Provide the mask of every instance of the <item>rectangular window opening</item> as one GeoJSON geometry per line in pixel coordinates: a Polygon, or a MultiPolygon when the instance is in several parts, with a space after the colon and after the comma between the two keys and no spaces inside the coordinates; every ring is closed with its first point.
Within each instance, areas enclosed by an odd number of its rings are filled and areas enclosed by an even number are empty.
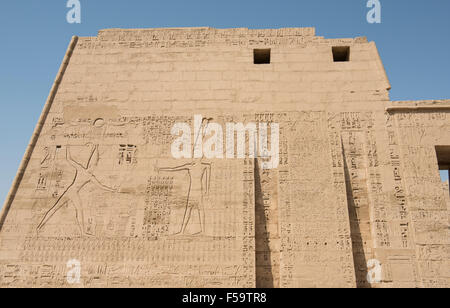
{"type": "Polygon", "coordinates": [[[346,62],[350,61],[350,47],[348,46],[339,46],[335,47],[332,47],[333,59],[334,62],[346,62]]]}
{"type": "Polygon", "coordinates": [[[254,49],[254,64],[270,64],[271,62],[271,49],[254,49]]]}
{"type": "Polygon", "coordinates": [[[436,152],[438,164],[441,180],[443,183],[447,183],[448,186],[449,184],[449,193],[450,191],[449,179],[450,173],[450,146],[436,146],[436,152]]]}

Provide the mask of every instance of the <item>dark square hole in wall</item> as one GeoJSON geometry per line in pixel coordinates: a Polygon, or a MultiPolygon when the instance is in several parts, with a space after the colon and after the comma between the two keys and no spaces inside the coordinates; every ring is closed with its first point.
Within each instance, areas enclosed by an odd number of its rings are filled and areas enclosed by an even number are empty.
{"type": "Polygon", "coordinates": [[[270,64],[271,62],[271,49],[254,49],[254,64],[270,64]]]}
{"type": "Polygon", "coordinates": [[[439,166],[440,170],[446,170],[450,169],[450,146],[436,146],[436,153],[439,166]]]}
{"type": "MultiPolygon", "coordinates": [[[[450,146],[436,146],[436,152],[438,164],[439,169],[442,182],[449,182],[450,170],[450,146]]],[[[449,189],[450,191],[450,186],[449,189]]]]}
{"type": "Polygon", "coordinates": [[[334,62],[346,62],[350,61],[350,47],[348,46],[339,46],[335,47],[332,47],[333,59],[334,62]]]}

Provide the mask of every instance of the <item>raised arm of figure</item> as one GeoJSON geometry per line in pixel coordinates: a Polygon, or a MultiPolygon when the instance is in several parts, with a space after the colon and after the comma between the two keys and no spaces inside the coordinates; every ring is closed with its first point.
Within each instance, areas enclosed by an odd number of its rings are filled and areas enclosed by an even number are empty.
{"type": "Polygon", "coordinates": [[[87,169],[91,171],[93,169],[96,167],[97,167],[99,160],[99,154],[98,145],[95,145],[91,152],[91,154],[87,165],[87,169]]]}
{"type": "Polygon", "coordinates": [[[79,168],[86,169],[86,168],[77,162],[72,158],[70,150],[70,146],[68,144],[66,147],[66,159],[72,166],[78,170],[79,168]]]}
{"type": "Polygon", "coordinates": [[[181,171],[189,171],[190,168],[189,167],[191,164],[188,163],[186,164],[174,167],[169,167],[157,168],[158,171],[172,172],[181,171]]]}

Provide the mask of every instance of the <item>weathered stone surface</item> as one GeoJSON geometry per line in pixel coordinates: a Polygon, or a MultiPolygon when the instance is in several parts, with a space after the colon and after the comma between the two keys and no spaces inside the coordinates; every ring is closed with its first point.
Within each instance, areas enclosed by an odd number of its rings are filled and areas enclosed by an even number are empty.
{"type": "Polygon", "coordinates": [[[276,29],[272,30],[184,28],[180,29],[103,30],[95,37],[73,38],[10,193],[3,208],[0,223],[0,286],[69,287],[67,261],[76,259],[81,263],[81,287],[449,287],[449,187],[440,182],[438,168],[449,168],[443,161],[450,160],[450,101],[390,102],[389,94],[390,85],[375,45],[364,38],[346,39],[327,39],[316,36],[313,28],[276,29]],[[260,169],[260,159],[175,159],[171,154],[171,145],[176,137],[170,133],[173,125],[182,121],[191,125],[197,113],[225,127],[225,123],[280,123],[279,168],[268,170],[260,169]],[[271,49],[271,64],[253,64],[253,49],[271,49]],[[345,46],[350,48],[349,62],[333,62],[332,47],[345,46]],[[367,279],[372,259],[378,260],[382,269],[381,281],[369,283],[367,279]]]}

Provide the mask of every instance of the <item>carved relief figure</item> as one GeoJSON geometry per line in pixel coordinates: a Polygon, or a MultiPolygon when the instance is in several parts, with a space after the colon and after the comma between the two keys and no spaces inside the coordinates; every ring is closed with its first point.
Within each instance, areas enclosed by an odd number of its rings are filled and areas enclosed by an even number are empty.
{"type": "Polygon", "coordinates": [[[118,190],[106,186],[99,182],[93,173],[98,164],[99,158],[98,146],[88,142],[87,146],[91,146],[89,158],[85,166],[79,163],[72,158],[69,145],[66,149],[66,160],[74,167],[76,171],[72,182],[62,194],[51,208],[47,212],[38,226],[37,231],[39,232],[59,209],[68,203],[72,204],[75,208],[77,222],[80,229],[81,235],[89,235],[85,228],[84,213],[84,207],[80,196],[80,192],[87,184],[91,183],[96,185],[101,189],[112,192],[116,192],[118,190]]]}
{"type": "MultiPolygon", "coordinates": [[[[204,209],[205,199],[209,194],[210,188],[211,170],[212,164],[203,161],[203,156],[200,158],[195,158],[189,163],[174,167],[157,168],[157,171],[173,172],[186,171],[189,176],[189,185],[183,218],[180,230],[173,235],[184,235],[191,219],[192,210],[196,209],[200,223],[200,231],[194,234],[196,235],[205,233],[205,214],[204,209]]],[[[208,119],[203,119],[202,127],[206,121],[206,127],[208,124],[208,119]]],[[[197,144],[197,140],[195,141],[193,149],[195,149],[195,145],[197,144]]]]}

